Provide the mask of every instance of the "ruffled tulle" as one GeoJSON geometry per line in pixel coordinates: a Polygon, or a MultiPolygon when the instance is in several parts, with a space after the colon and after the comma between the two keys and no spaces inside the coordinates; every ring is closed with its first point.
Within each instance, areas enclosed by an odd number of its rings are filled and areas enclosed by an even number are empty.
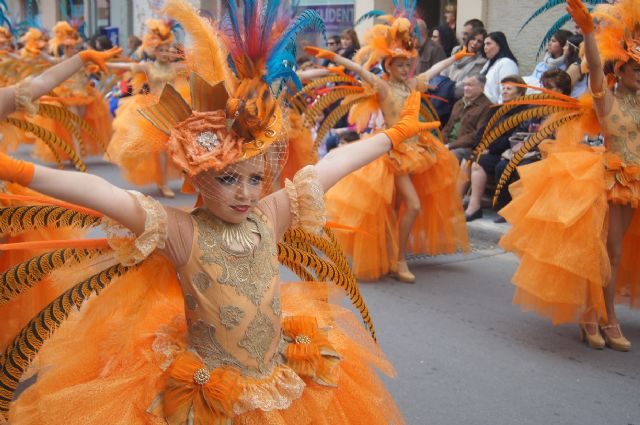
{"type": "MultiPolygon", "coordinates": [[[[111,286],[86,304],[81,311],[72,316],[45,345],[37,358],[38,374],[37,382],[28,387],[10,407],[9,420],[13,425],[41,423],[52,424],[158,424],[166,422],[148,411],[166,386],[170,366],[184,348],[185,332],[183,300],[173,267],[161,256],[155,254],[137,269],[112,282],[111,286]]],[[[255,410],[236,416],[234,424],[402,424],[402,417],[372,367],[393,375],[393,369],[358,321],[349,310],[326,300],[340,301],[339,289],[325,284],[297,283],[282,285],[282,304],[284,315],[303,315],[316,317],[319,326],[330,328],[329,340],[341,357],[336,388],[325,386],[308,379],[302,396],[292,401],[286,410],[255,410]]],[[[275,379],[273,390],[256,391],[248,395],[260,399],[246,402],[261,403],[279,391],[287,391],[275,379]]]]}
{"type": "Polygon", "coordinates": [[[601,316],[606,316],[602,289],[610,273],[606,247],[606,225],[607,203],[601,154],[584,145],[574,145],[567,148],[550,147],[547,158],[542,161],[518,168],[520,180],[509,188],[514,200],[500,212],[513,226],[499,243],[506,250],[514,252],[521,257],[521,262],[513,278],[516,288],[514,303],[551,319],[554,324],[578,321],[581,315],[592,305],[601,316]]]}
{"type": "MultiPolygon", "coordinates": [[[[138,109],[158,103],[158,97],[154,95],[138,95],[121,99],[113,123],[114,132],[107,151],[106,159],[120,167],[126,180],[134,185],[159,184],[164,184],[163,173],[164,162],[168,161],[166,180],[180,178],[180,171],[170,163],[169,159],[161,160],[161,156],[167,152],[167,135],[159,130],[139,113],[138,109]]],[[[180,79],[177,88],[185,99],[189,99],[188,86],[180,79]]]]}
{"type": "Polygon", "coordinates": [[[608,198],[613,203],[624,205],[630,205],[634,208],[640,207],[640,165],[628,165],[624,164],[619,156],[608,151],[605,155],[606,183],[608,198]]]}
{"type": "Polygon", "coordinates": [[[456,188],[459,174],[459,167],[455,158],[436,138],[422,138],[420,145],[414,144],[398,157],[395,151],[389,158],[381,158],[342,179],[326,194],[326,206],[332,221],[356,229],[356,231],[337,231],[336,235],[345,251],[353,260],[353,269],[359,280],[375,280],[390,271],[398,251],[398,216],[396,212],[395,175],[402,169],[412,169],[411,178],[420,199],[421,209],[410,236],[409,247],[413,253],[434,255],[468,251],[469,245],[462,202],[456,188]],[[402,164],[399,168],[398,158],[403,158],[402,164]]]}

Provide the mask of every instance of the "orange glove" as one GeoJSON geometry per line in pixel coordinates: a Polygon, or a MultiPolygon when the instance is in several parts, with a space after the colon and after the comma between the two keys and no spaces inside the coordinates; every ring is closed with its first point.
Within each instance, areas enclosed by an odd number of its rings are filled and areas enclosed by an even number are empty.
{"type": "Polygon", "coordinates": [[[414,91],[407,99],[399,119],[397,123],[390,128],[384,131],[391,141],[394,148],[404,141],[416,135],[421,132],[438,128],[440,125],[440,121],[428,122],[419,122],[420,100],[420,92],[414,91]]]}
{"type": "Polygon", "coordinates": [[[311,46],[308,46],[304,48],[305,53],[312,55],[318,58],[330,60],[334,59],[336,55],[336,53],[331,51],[311,46]]]}
{"type": "Polygon", "coordinates": [[[3,180],[16,183],[27,187],[33,179],[35,168],[34,164],[29,162],[15,159],[3,153],[0,153],[0,180],[3,180]]]}
{"type": "Polygon", "coordinates": [[[586,7],[581,0],[567,0],[567,6],[566,10],[571,16],[585,36],[590,33],[594,31],[594,25],[593,18],[586,7]]]}
{"type": "Polygon", "coordinates": [[[344,66],[330,66],[326,68],[328,71],[334,74],[336,74],[346,76],[345,70],[344,66]]]}
{"type": "Polygon", "coordinates": [[[118,47],[114,47],[114,48],[101,52],[93,50],[85,50],[80,52],[79,55],[83,63],[91,62],[97,65],[102,71],[107,72],[106,62],[110,59],[116,56],[122,52],[122,49],[118,47]]]}
{"type": "Polygon", "coordinates": [[[466,57],[470,57],[475,56],[475,53],[469,53],[466,46],[465,45],[462,49],[455,54],[454,55],[454,60],[457,61],[458,61],[466,57]]]}

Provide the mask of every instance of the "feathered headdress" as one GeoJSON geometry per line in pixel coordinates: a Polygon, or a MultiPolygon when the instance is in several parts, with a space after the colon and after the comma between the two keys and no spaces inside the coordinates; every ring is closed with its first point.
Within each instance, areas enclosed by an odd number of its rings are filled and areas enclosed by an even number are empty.
{"type": "Polygon", "coordinates": [[[46,37],[44,33],[40,30],[36,28],[29,28],[28,30],[19,40],[24,46],[24,51],[27,53],[35,56],[40,54],[41,50],[46,47],[46,37]]]}
{"type": "Polygon", "coordinates": [[[53,37],[49,41],[49,49],[52,55],[59,56],[60,53],[59,48],[62,46],[71,46],[79,44],[81,40],[77,30],[66,21],[58,21],[52,29],[53,37]]]}
{"type": "Polygon", "coordinates": [[[160,19],[148,19],[145,23],[148,32],[143,37],[142,44],[138,50],[137,54],[141,54],[143,50],[147,55],[152,55],[154,50],[160,45],[171,44],[175,41],[175,37],[172,31],[172,26],[170,23],[160,19]]]}
{"type": "Polygon", "coordinates": [[[249,1],[244,2],[243,19],[239,19],[238,4],[233,0],[227,3],[228,12],[216,29],[184,0],[168,0],[163,13],[179,22],[192,39],[193,47],[188,50],[188,66],[194,71],[191,77],[191,105],[183,99],[171,85],[166,85],[158,104],[141,110],[141,114],[169,136],[168,146],[171,157],[190,178],[209,169],[220,171],[229,165],[265,152],[277,142],[286,142],[286,128],[278,91],[287,81],[296,79],[293,67],[295,63],[295,41],[297,34],[309,27],[324,30],[324,25],[316,12],[306,10],[296,20],[279,0],[249,1]],[[199,55],[193,58],[193,52],[199,55]]]}
{"type": "Polygon", "coordinates": [[[596,37],[598,44],[600,55],[604,61],[616,61],[616,68],[630,60],[634,60],[640,63],[640,5],[637,0],[619,0],[612,4],[604,4],[599,6],[594,10],[593,15],[599,24],[596,31],[596,37]]]}
{"type": "Polygon", "coordinates": [[[418,39],[417,34],[416,20],[414,16],[415,6],[415,0],[404,0],[402,5],[398,0],[394,0],[394,14],[385,14],[378,10],[370,11],[357,20],[356,24],[370,18],[377,18],[385,21],[385,23],[375,25],[365,33],[363,47],[356,53],[354,60],[368,68],[388,58],[413,58],[417,56],[418,39]]]}

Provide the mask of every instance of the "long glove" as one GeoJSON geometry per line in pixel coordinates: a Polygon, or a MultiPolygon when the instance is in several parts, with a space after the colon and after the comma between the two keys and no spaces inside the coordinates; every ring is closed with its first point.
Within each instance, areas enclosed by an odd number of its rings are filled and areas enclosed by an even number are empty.
{"type": "Polygon", "coordinates": [[[35,168],[34,164],[29,162],[15,159],[3,153],[0,153],[0,180],[2,180],[17,183],[23,186],[28,186],[33,179],[35,168]]]}
{"type": "Polygon", "coordinates": [[[336,53],[331,51],[312,46],[308,46],[304,48],[305,53],[306,53],[321,59],[333,60],[335,58],[336,54],[336,53]]]}
{"type": "Polygon", "coordinates": [[[106,51],[86,50],[80,52],[79,55],[83,63],[91,62],[98,66],[102,71],[107,72],[106,62],[110,59],[118,55],[122,52],[122,49],[118,47],[115,47],[106,51]]]}
{"type": "Polygon", "coordinates": [[[429,122],[419,122],[420,100],[420,92],[414,91],[407,99],[399,119],[397,123],[390,128],[384,131],[391,141],[394,148],[398,147],[402,142],[416,135],[421,132],[435,129],[441,126],[439,121],[429,122]]]}
{"type": "Polygon", "coordinates": [[[475,56],[475,53],[469,53],[466,46],[465,45],[462,49],[453,55],[455,61],[458,61],[466,57],[470,57],[475,56]]]}
{"type": "Polygon", "coordinates": [[[586,7],[581,0],[567,0],[567,6],[566,10],[571,16],[585,36],[590,33],[594,31],[594,25],[593,18],[586,7]]]}

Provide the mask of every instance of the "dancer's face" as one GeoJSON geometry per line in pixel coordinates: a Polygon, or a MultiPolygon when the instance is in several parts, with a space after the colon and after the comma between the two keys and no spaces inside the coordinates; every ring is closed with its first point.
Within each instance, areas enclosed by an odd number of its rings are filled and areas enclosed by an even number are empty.
{"type": "Polygon", "coordinates": [[[171,50],[171,46],[168,44],[161,44],[156,47],[154,51],[154,55],[157,61],[161,63],[165,63],[165,64],[170,62],[173,56],[171,50]]]}
{"type": "Polygon", "coordinates": [[[408,79],[410,75],[412,62],[411,59],[399,58],[391,60],[387,66],[387,71],[390,77],[395,80],[404,82],[408,79]]]}
{"type": "Polygon", "coordinates": [[[617,74],[619,78],[619,83],[627,89],[631,91],[640,91],[640,64],[632,59],[625,64],[621,67],[617,74]]]}
{"type": "Polygon", "coordinates": [[[219,173],[205,171],[204,175],[197,176],[194,182],[203,197],[204,206],[217,217],[225,222],[237,224],[243,222],[251,211],[258,203],[262,190],[264,175],[264,158],[262,156],[231,165],[219,173]]]}

